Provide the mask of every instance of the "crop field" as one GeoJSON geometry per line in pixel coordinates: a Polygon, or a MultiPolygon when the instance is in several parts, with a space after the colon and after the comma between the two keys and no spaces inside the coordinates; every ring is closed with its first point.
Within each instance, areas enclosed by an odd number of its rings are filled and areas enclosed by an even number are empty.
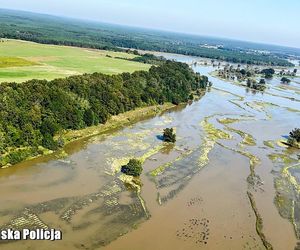
{"type": "Polygon", "coordinates": [[[2,40],[0,43],[0,82],[21,82],[32,79],[45,79],[49,80],[57,78],[86,73],[100,72],[107,74],[115,74],[125,72],[133,72],[137,70],[148,70],[150,65],[127,60],[135,57],[135,55],[121,52],[115,52],[62,46],[50,45],[46,45],[16,40],[2,40]]]}

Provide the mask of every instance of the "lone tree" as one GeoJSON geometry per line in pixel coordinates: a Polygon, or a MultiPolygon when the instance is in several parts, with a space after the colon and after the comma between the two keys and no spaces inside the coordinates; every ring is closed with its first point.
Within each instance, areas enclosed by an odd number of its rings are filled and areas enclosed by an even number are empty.
{"type": "Polygon", "coordinates": [[[285,77],[282,77],[281,80],[282,83],[290,83],[291,81],[291,80],[285,77]]]}
{"type": "Polygon", "coordinates": [[[163,139],[166,143],[167,142],[175,143],[176,141],[176,135],[174,131],[173,132],[173,128],[166,128],[165,130],[164,128],[163,139]]]}
{"type": "Polygon", "coordinates": [[[135,159],[130,159],[128,163],[128,164],[122,166],[121,171],[123,173],[127,175],[133,176],[136,177],[140,176],[143,170],[142,165],[142,164],[139,160],[135,159]]]}
{"type": "Polygon", "coordinates": [[[300,128],[295,128],[294,130],[290,132],[288,140],[288,144],[294,147],[300,148],[300,128]]]}

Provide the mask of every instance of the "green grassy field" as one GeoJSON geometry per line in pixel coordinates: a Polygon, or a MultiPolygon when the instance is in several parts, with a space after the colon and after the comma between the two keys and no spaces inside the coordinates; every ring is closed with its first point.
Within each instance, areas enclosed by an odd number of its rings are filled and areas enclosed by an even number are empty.
{"type": "Polygon", "coordinates": [[[5,40],[4,42],[0,42],[0,82],[21,82],[32,79],[45,79],[49,80],[61,77],[85,73],[101,72],[107,74],[115,74],[125,72],[133,72],[137,70],[148,70],[150,66],[146,64],[120,59],[116,57],[129,58],[127,59],[135,57],[134,55],[120,52],[116,52],[96,50],[72,47],[50,45],[46,45],[29,42],[14,40],[5,40]]]}

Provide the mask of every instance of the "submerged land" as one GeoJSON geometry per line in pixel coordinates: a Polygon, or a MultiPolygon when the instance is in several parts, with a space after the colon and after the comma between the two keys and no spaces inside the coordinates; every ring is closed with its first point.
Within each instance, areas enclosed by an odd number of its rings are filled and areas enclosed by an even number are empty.
{"type": "MultiPolygon", "coordinates": [[[[300,174],[299,149],[289,144],[289,133],[298,126],[300,111],[300,71],[297,52],[272,47],[277,53],[260,61],[236,64],[234,58],[207,58],[159,52],[155,52],[156,58],[141,50],[138,42],[133,46],[129,41],[125,50],[108,43],[91,50],[103,37],[95,36],[92,44],[81,38],[53,36],[52,32],[37,35],[25,29],[16,36],[15,29],[8,29],[16,13],[6,13],[0,20],[10,19],[0,30],[7,32],[0,44],[0,165],[0,229],[11,228],[20,230],[24,228],[60,229],[63,233],[63,240],[55,243],[55,249],[238,249],[299,249],[300,235],[300,174]],[[121,170],[132,158],[141,163],[143,171],[137,176],[130,176],[121,170]],[[174,128],[175,140],[165,142],[161,136],[167,128],[174,128]],[[34,42],[55,43],[60,45],[39,44],[34,42]],[[88,48],[61,46],[69,44],[88,48]],[[16,38],[35,42],[7,39],[16,38]]],[[[10,250],[18,248],[49,249],[51,243],[44,241],[7,242],[0,241],[1,248],[10,250]]],[[[78,30],[78,22],[74,27],[60,19],[65,25],[64,30],[78,30]]],[[[227,56],[244,52],[232,49],[227,56]]],[[[39,18],[32,13],[25,22],[39,18]]],[[[191,47],[187,46],[183,54],[191,54],[191,47]]],[[[120,27],[113,35],[117,39],[120,27]]],[[[54,25],[59,21],[52,17],[54,25]]],[[[170,52],[179,52],[172,47],[170,52]]],[[[89,37],[94,34],[88,30],[89,37]]]]}

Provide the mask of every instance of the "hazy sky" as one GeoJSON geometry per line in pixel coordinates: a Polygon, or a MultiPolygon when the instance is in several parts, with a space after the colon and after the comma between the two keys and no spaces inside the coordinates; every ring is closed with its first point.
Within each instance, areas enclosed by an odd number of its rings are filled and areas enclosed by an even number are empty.
{"type": "Polygon", "coordinates": [[[300,0],[0,0],[0,8],[18,9],[51,14],[103,21],[113,23],[181,32],[220,37],[234,38],[244,40],[285,45],[300,48],[300,33],[299,29],[300,19],[300,0]]]}

